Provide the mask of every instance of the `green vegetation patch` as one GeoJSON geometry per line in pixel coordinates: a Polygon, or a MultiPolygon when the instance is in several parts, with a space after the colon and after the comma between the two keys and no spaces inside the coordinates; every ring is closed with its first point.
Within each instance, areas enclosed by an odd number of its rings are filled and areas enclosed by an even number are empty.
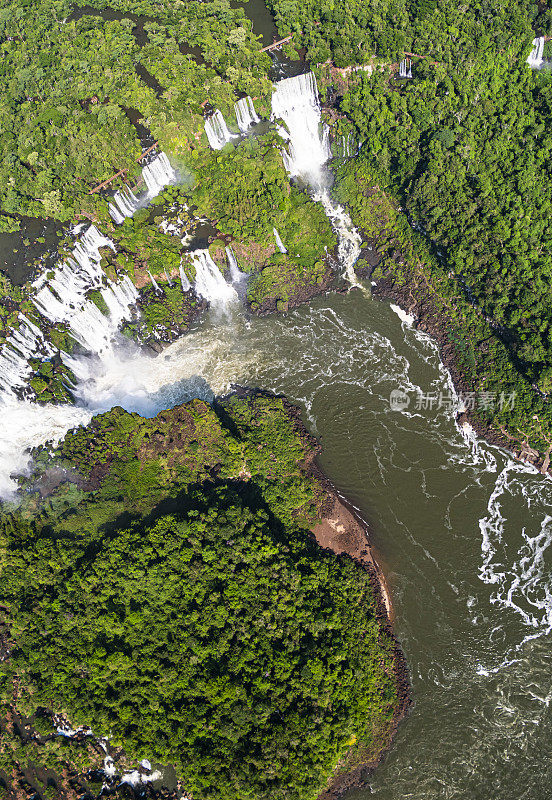
{"type": "MultiPolygon", "coordinates": [[[[117,408],[68,435],[59,450],[39,456],[30,491],[19,508],[2,516],[0,542],[0,623],[11,643],[9,658],[0,663],[1,701],[13,708],[13,686],[18,685],[16,709],[30,718],[39,708],[63,712],[73,725],[90,725],[96,735],[111,735],[110,747],[123,747],[130,758],[150,758],[173,764],[185,790],[197,798],[315,798],[354,740],[369,746],[379,731],[388,730],[397,698],[393,641],[380,625],[370,573],[358,563],[319,548],[305,526],[318,519],[323,490],[305,471],[314,448],[283,400],[269,395],[230,399],[212,408],[197,400],[147,421],[117,408]]],[[[0,757],[0,768],[20,764],[13,744],[0,757]]]]}

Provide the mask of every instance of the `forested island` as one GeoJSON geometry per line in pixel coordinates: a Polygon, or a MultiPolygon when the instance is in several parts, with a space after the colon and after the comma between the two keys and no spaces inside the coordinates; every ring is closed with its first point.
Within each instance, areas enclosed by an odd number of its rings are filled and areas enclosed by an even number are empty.
{"type": "Polygon", "coordinates": [[[1,797],[16,798],[26,788],[38,798],[95,796],[103,784],[129,792],[133,785],[160,791],[172,774],[181,794],[195,798],[270,797],[315,798],[357,768],[378,760],[408,702],[402,657],[391,634],[374,564],[339,551],[368,552],[364,531],[345,510],[314,467],[317,446],[302,427],[297,412],[280,397],[243,392],[211,405],[196,400],[148,420],[116,408],[69,434],[58,448],[38,452],[17,507],[5,508],[0,521],[2,694],[1,797]],[[328,540],[324,519],[337,513],[346,523],[323,550],[311,531],[328,540]],[[135,770],[141,759],[150,768],[135,770]]]}

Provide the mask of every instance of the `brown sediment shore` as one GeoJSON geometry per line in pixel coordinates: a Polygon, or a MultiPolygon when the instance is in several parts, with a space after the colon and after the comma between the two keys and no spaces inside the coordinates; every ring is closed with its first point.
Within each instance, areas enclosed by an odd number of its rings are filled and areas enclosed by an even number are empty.
{"type": "MultiPolygon", "coordinates": [[[[318,482],[321,492],[319,503],[319,520],[310,528],[320,547],[351,558],[364,566],[370,576],[376,602],[377,615],[381,625],[381,635],[391,641],[394,657],[394,671],[397,689],[397,701],[391,722],[377,732],[369,748],[353,750],[338,764],[325,789],[319,796],[317,800],[334,800],[350,790],[361,788],[366,785],[371,775],[389,750],[399,724],[406,716],[411,705],[410,682],[406,660],[393,631],[392,624],[394,614],[390,590],[370,540],[368,525],[329,480],[319,465],[317,458],[322,449],[319,442],[307,430],[302,421],[299,409],[283,398],[286,409],[304,443],[306,456],[303,468],[318,482]]],[[[249,390],[238,389],[238,394],[249,390]]]]}
{"type": "Polygon", "coordinates": [[[312,531],[319,545],[338,554],[345,554],[364,565],[370,575],[382,628],[382,635],[392,640],[394,655],[394,668],[397,685],[397,702],[391,724],[379,732],[372,747],[341,760],[318,800],[334,800],[350,790],[364,787],[374,770],[381,762],[390,748],[399,724],[406,716],[411,705],[410,682],[406,660],[392,629],[392,622],[394,617],[391,595],[385,576],[371,544],[367,525],[338,493],[321,471],[315,466],[317,480],[323,481],[326,494],[326,507],[322,519],[312,527],[312,531]]]}

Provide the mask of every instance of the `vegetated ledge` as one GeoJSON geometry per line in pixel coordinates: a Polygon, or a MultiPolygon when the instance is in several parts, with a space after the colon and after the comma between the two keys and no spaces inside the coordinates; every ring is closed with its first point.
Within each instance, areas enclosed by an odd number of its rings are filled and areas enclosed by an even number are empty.
{"type": "Polygon", "coordinates": [[[387,747],[410,702],[405,664],[386,613],[377,566],[371,558],[365,527],[351,514],[317,466],[318,443],[305,430],[298,410],[274,394],[240,389],[210,405],[197,399],[147,420],[116,408],[68,434],[58,449],[36,452],[34,473],[25,481],[19,508],[5,509],[0,519],[0,626],[11,646],[0,668],[0,693],[8,718],[25,719],[25,735],[18,744],[17,726],[11,728],[9,750],[0,750],[0,777],[14,798],[30,775],[24,764],[33,763],[39,776],[41,752],[47,757],[50,787],[69,800],[92,790],[105,754],[100,748],[60,746],[47,730],[48,710],[60,711],[73,729],[88,724],[99,734],[108,726],[113,738],[105,743],[119,777],[141,758],[177,767],[180,790],[198,799],[226,797],[229,784],[240,797],[240,780],[257,797],[315,798],[326,783],[325,798],[362,784],[387,747]],[[220,675],[251,699],[237,706],[205,688],[197,705],[196,690],[207,677],[201,670],[205,659],[222,658],[220,675]],[[180,744],[164,734],[180,703],[171,691],[183,692],[188,680],[195,689],[176,728],[180,744]],[[248,669],[242,674],[224,660],[225,643],[234,636],[248,669]],[[206,735],[213,739],[213,759],[194,758],[196,735],[200,754],[206,735]],[[230,628],[211,625],[226,607],[230,628]],[[198,591],[201,604],[188,607],[183,599],[198,591]],[[238,744],[222,730],[234,724],[238,744]],[[341,760],[329,778],[338,751],[341,760]],[[259,669],[251,669],[260,653],[259,669]],[[293,760],[284,754],[291,745],[293,760]]]}
{"type": "Polygon", "coordinates": [[[490,443],[509,450],[517,458],[550,475],[552,440],[550,432],[550,407],[547,401],[523,376],[517,367],[504,337],[498,327],[467,299],[459,278],[450,272],[445,273],[438,254],[421,231],[413,229],[397,203],[381,188],[375,175],[354,159],[339,168],[335,190],[337,199],[347,207],[365,242],[357,267],[357,275],[373,281],[373,297],[394,302],[416,318],[416,327],[432,336],[438,344],[442,362],[450,372],[455,389],[461,395],[469,394],[478,402],[458,416],[458,424],[468,422],[474,431],[490,443]],[[506,398],[514,391],[515,403],[513,410],[505,403],[502,409],[497,402],[503,391],[506,398]],[[489,393],[494,399],[493,408],[479,407],[480,393],[489,393]]]}

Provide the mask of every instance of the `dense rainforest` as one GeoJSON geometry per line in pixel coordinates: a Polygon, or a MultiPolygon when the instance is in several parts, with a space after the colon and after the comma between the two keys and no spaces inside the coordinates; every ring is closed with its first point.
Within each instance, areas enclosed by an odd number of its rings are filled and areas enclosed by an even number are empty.
{"type": "Polygon", "coordinates": [[[323,516],[328,491],[308,472],[315,448],[282,398],[252,395],[209,405],[196,400],[148,420],[116,408],[68,434],[58,449],[38,452],[18,508],[5,508],[0,521],[0,627],[3,656],[0,666],[3,735],[0,754],[0,796],[10,798],[28,784],[43,798],[68,796],[62,775],[70,774],[75,795],[94,791],[94,767],[101,768],[107,752],[119,777],[138,759],[175,767],[181,789],[195,798],[316,798],[338,761],[350,753],[375,753],[388,739],[397,701],[396,646],[378,612],[373,576],[362,564],[319,547],[309,529],[323,516]],[[54,734],[53,723],[92,727],[92,735],[73,740],[54,734]]]}
{"type": "Polygon", "coordinates": [[[142,152],[140,133],[133,124],[138,116],[177,163],[202,125],[202,104],[206,101],[228,110],[240,92],[269,96],[271,88],[266,75],[271,59],[263,53],[242,8],[232,9],[228,0],[180,3],[143,0],[111,3],[95,0],[87,5],[84,13],[68,0],[35,2],[4,0],[0,9],[0,40],[2,48],[0,122],[0,203],[4,231],[17,225],[15,214],[53,217],[61,221],[73,220],[80,212],[93,211],[97,202],[89,189],[124,168],[128,179],[137,178],[141,166],[136,162],[142,152]],[[97,14],[109,7],[106,21],[97,14]]]}
{"type": "Polygon", "coordinates": [[[552,416],[548,397],[552,388],[552,320],[549,300],[552,289],[552,260],[547,243],[552,233],[550,224],[552,139],[549,126],[552,98],[550,69],[531,70],[526,63],[533,37],[552,33],[552,12],[547,5],[528,2],[504,3],[401,2],[371,3],[269,0],[282,31],[294,30],[294,47],[306,46],[338,119],[337,129],[363,144],[355,157],[337,167],[336,197],[349,205],[354,222],[378,242],[384,258],[374,278],[385,278],[386,292],[420,308],[430,319],[429,328],[453,355],[458,388],[496,399],[474,410],[484,424],[491,422],[505,433],[504,443],[513,436],[528,456],[535,446],[545,460],[552,442],[552,416]],[[412,79],[400,79],[396,65],[407,53],[412,60],[412,79]],[[498,405],[500,397],[517,397],[504,408],[498,405]]]}

